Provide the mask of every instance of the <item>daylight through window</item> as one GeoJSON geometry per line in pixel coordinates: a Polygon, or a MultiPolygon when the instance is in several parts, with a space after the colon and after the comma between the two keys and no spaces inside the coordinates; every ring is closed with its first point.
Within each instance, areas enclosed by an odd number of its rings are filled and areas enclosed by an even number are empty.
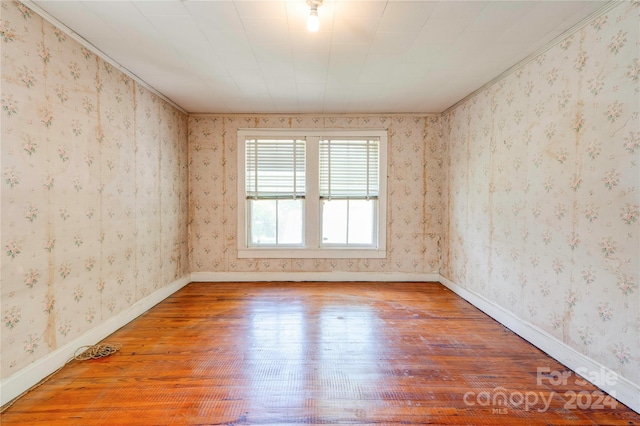
{"type": "Polygon", "coordinates": [[[386,130],[353,131],[344,130],[246,129],[238,131],[239,159],[238,196],[238,253],[239,257],[385,257],[386,185],[386,130]]]}

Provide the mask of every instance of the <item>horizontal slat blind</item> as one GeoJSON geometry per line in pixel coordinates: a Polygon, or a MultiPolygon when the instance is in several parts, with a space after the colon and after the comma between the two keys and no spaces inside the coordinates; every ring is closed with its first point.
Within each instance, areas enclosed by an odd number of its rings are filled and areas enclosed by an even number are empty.
{"type": "Polygon", "coordinates": [[[379,192],[379,139],[322,139],[319,144],[320,194],[321,199],[377,199],[379,192]]]}
{"type": "Polygon", "coordinates": [[[246,163],[245,182],[247,199],[266,199],[305,198],[305,141],[298,139],[245,139],[245,159],[246,163]]]}

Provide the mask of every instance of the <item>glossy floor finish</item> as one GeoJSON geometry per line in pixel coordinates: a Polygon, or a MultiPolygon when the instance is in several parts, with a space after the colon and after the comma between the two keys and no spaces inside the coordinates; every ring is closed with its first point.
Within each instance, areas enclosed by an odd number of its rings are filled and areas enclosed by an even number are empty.
{"type": "Polygon", "coordinates": [[[21,398],[1,416],[1,424],[218,425],[375,424],[379,425],[424,424],[505,425],[640,425],[640,416],[618,403],[615,409],[608,408],[612,401],[557,363],[437,283],[192,283],[104,341],[123,345],[121,351],[104,359],[72,362],[43,385],[21,398]]]}

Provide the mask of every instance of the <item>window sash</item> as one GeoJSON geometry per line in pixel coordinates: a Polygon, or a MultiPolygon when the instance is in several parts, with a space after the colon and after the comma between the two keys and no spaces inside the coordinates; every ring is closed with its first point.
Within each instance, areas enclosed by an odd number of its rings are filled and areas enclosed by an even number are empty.
{"type": "MultiPolygon", "coordinates": [[[[383,258],[386,254],[387,156],[388,135],[386,129],[305,129],[295,128],[289,129],[257,128],[255,129],[238,129],[237,183],[238,193],[238,226],[237,237],[239,258],[383,258]],[[260,242],[258,246],[251,244],[251,200],[257,200],[247,196],[246,169],[246,141],[251,139],[292,140],[296,139],[304,141],[306,150],[305,165],[306,186],[304,192],[303,245],[264,245],[260,242]],[[337,140],[378,140],[378,153],[377,174],[379,179],[377,198],[370,189],[369,198],[376,203],[374,238],[377,242],[373,245],[349,244],[323,244],[321,230],[323,198],[319,194],[320,179],[319,164],[319,142],[326,139],[337,140]]],[[[278,198],[284,195],[279,191],[274,194],[265,194],[278,198]]],[[[358,199],[356,195],[351,194],[348,199],[358,199]]],[[[296,189],[296,197],[301,198],[296,189]]]]}
{"type": "Polygon", "coordinates": [[[252,247],[301,247],[304,243],[304,218],[305,200],[299,198],[297,199],[247,199],[247,215],[248,245],[252,247]],[[254,215],[259,202],[263,206],[263,210],[271,210],[265,215],[257,215],[263,219],[267,219],[262,223],[267,222],[271,232],[258,229],[261,224],[254,220],[258,217],[254,215]],[[294,216],[286,215],[293,210],[294,216]],[[295,215],[297,209],[300,215],[295,215]],[[290,205],[286,209],[285,203],[290,205]]]}
{"type": "Polygon", "coordinates": [[[321,199],[377,199],[379,195],[379,138],[356,138],[350,139],[346,138],[334,139],[324,138],[319,141],[319,191],[321,199]]]}
{"type": "Polygon", "coordinates": [[[306,190],[306,170],[305,139],[295,139],[248,138],[245,141],[245,193],[247,199],[291,199],[304,198],[306,190]]]}
{"type": "Polygon", "coordinates": [[[321,236],[321,247],[361,247],[368,248],[377,246],[377,226],[378,200],[371,199],[367,200],[354,199],[340,200],[332,199],[334,200],[324,200],[321,204],[321,217],[322,221],[321,236]],[[341,203],[335,207],[344,209],[344,214],[339,218],[327,216],[328,212],[327,209],[333,203],[341,203]],[[367,212],[357,212],[357,206],[355,210],[352,204],[364,201],[369,208],[367,212]],[[364,234],[359,232],[367,228],[366,233],[368,241],[353,241],[359,239],[364,234]],[[325,228],[328,224],[333,229],[329,231],[325,228]]]}

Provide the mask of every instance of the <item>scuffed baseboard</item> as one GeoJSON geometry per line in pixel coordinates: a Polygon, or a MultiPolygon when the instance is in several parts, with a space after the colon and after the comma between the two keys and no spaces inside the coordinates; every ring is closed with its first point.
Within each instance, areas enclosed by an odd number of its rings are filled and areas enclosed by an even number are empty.
{"type": "Polygon", "coordinates": [[[64,365],[74,354],[79,347],[93,345],[97,343],[117,330],[130,322],[189,283],[191,277],[187,275],[158,290],[119,313],[77,338],[18,371],[0,382],[0,407],[16,398],[64,365]]]}

